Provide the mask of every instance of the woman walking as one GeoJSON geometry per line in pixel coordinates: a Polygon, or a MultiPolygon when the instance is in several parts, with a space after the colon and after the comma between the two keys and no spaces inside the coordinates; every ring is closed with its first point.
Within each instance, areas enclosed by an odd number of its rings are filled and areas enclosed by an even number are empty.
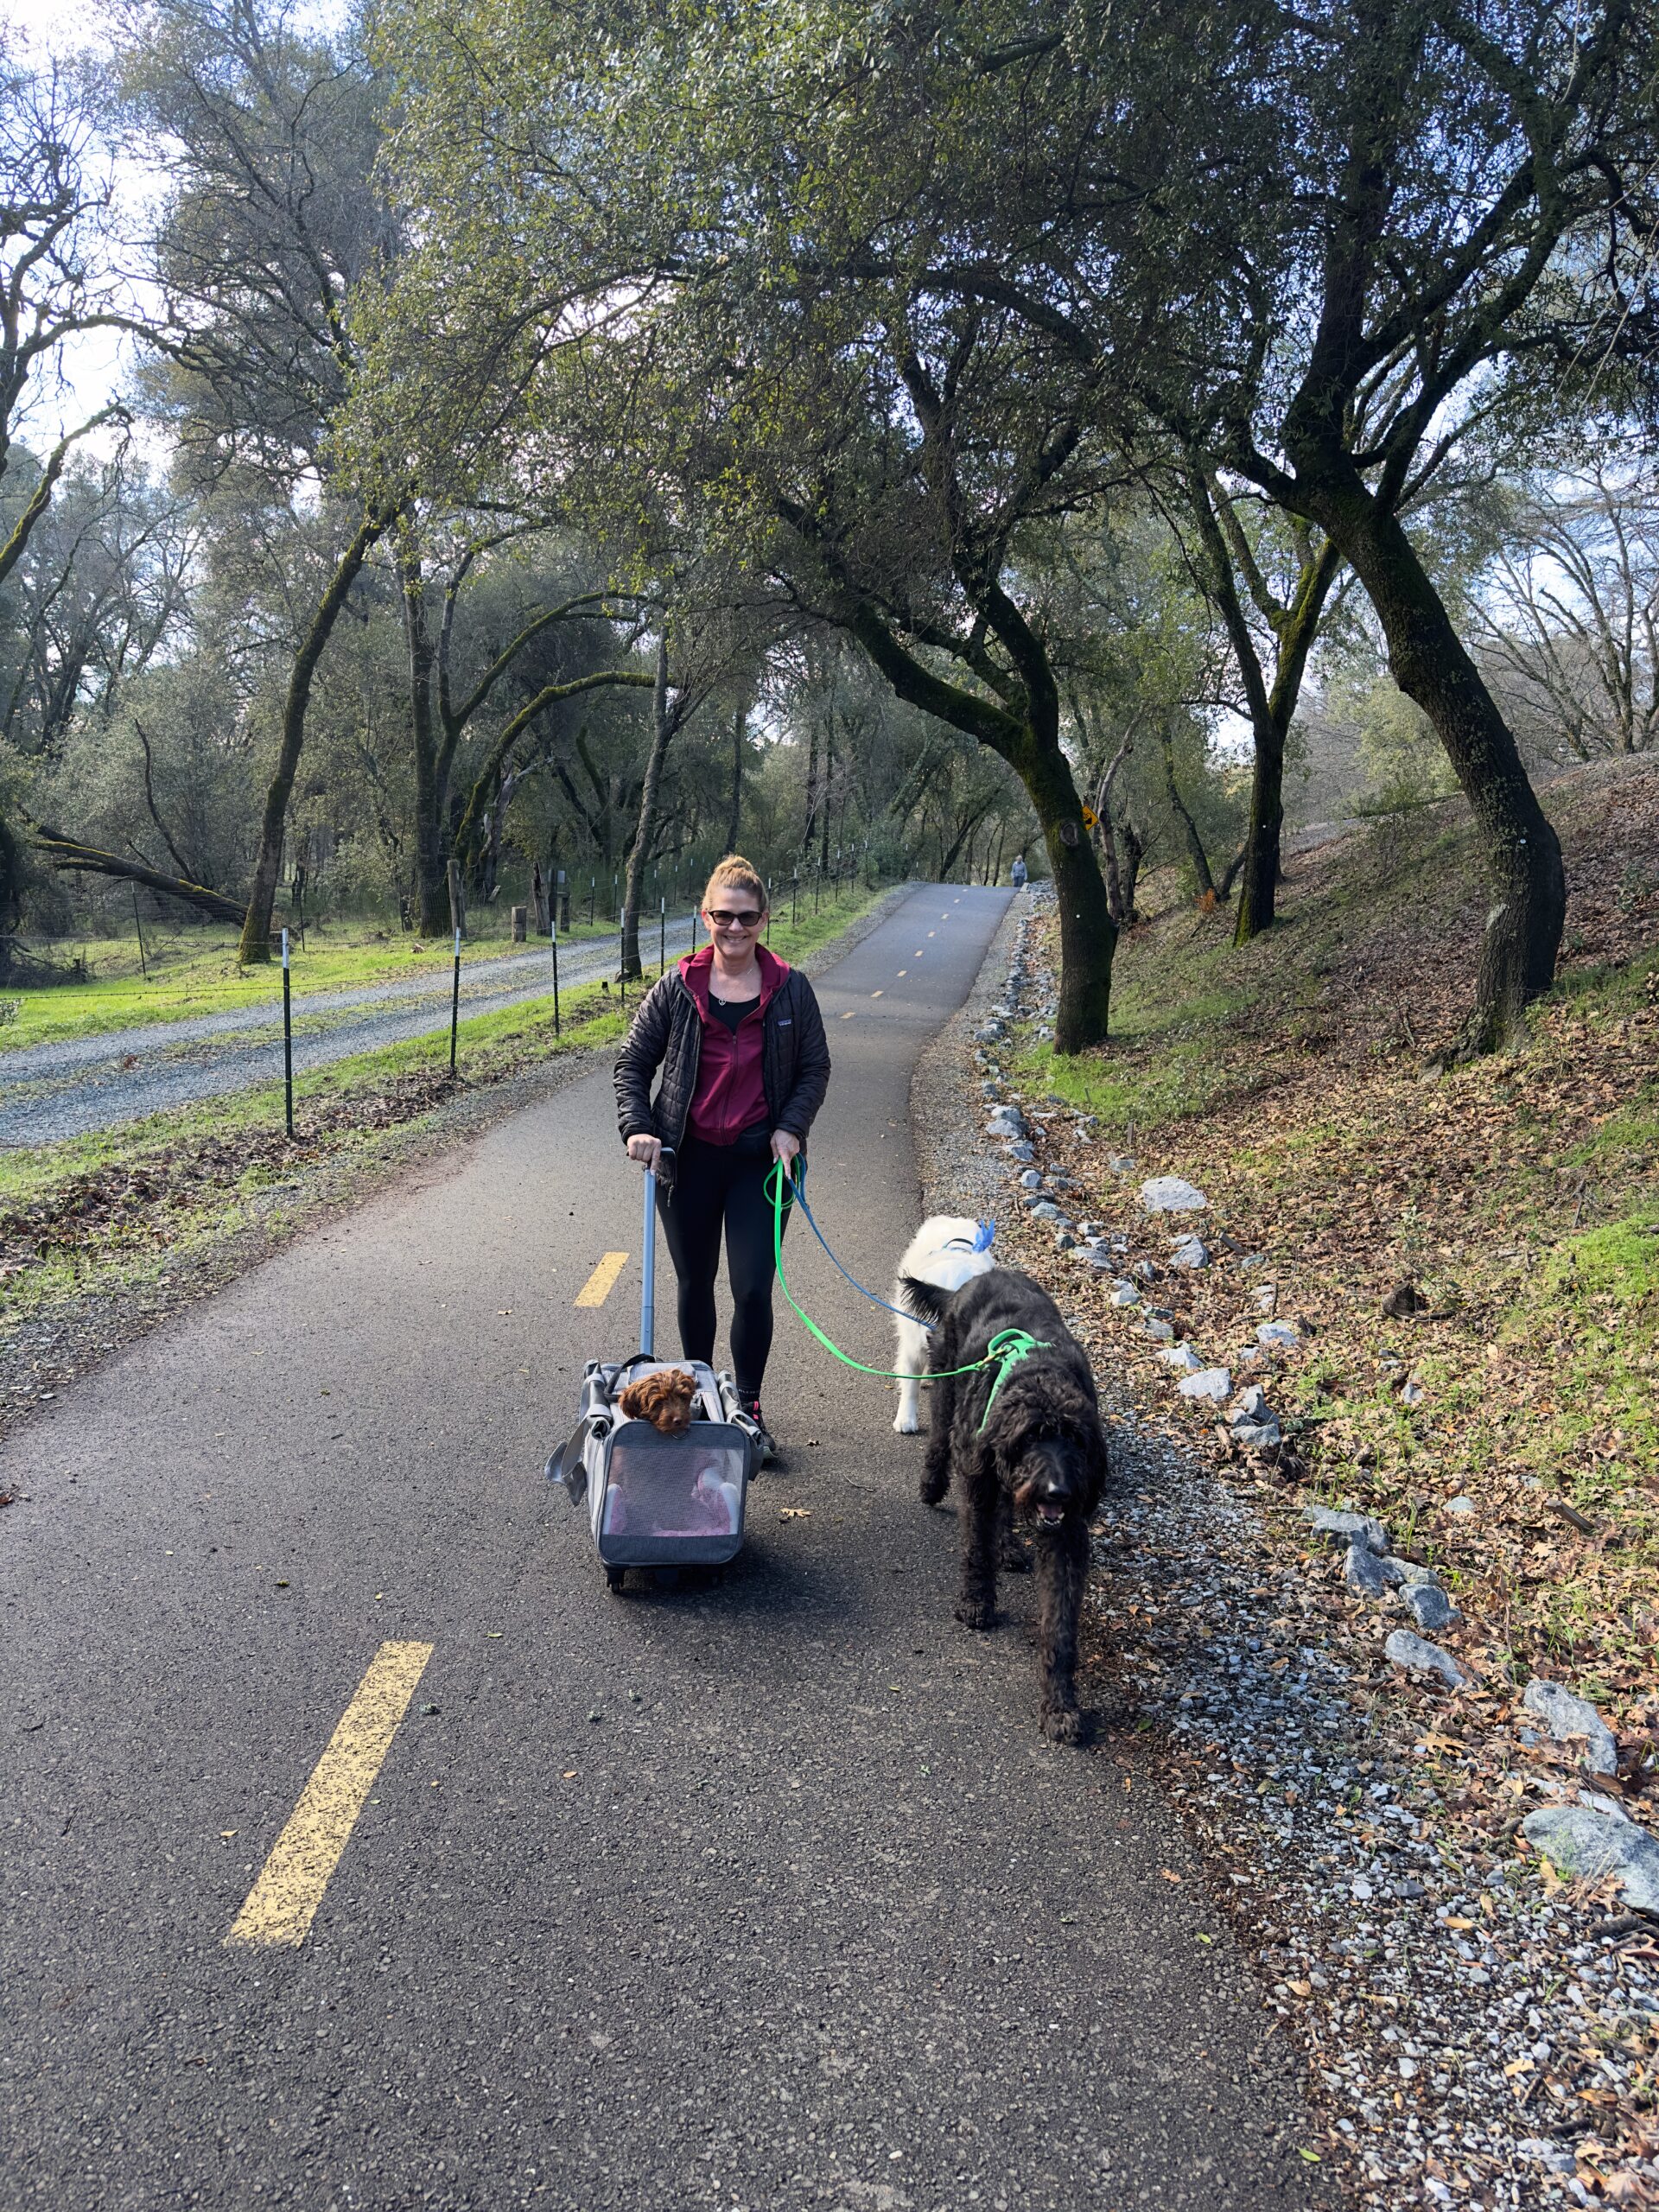
{"type": "Polygon", "coordinates": [[[712,1363],[716,1325],[715,1289],[723,1230],[733,1303],[731,1344],[737,1393],[761,1431],[764,1459],[775,1449],[760,1414],[760,1397],[772,1336],[773,1210],[765,1183],[774,1160],[791,1179],[827,1089],[831,1065],[821,1014],[809,982],[760,944],[769,912],[765,886],[751,863],[734,855],[721,861],[708,881],[702,908],[711,942],[660,979],[641,1004],[613,1070],[620,1127],[629,1156],[658,1172],[665,1151],[673,1154],[663,1208],[664,1230],[678,1281],[678,1325],[683,1357],[712,1363]],[[663,1077],[653,1100],[650,1085],[659,1065],[663,1077]]]}

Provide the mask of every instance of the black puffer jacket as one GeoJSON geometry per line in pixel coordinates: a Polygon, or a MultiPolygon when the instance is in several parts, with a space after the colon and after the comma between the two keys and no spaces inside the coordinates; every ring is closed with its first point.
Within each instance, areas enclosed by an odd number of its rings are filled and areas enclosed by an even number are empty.
{"type": "MultiPolygon", "coordinates": [[[[613,1070],[620,1130],[625,1142],[635,1135],[652,1135],[675,1151],[681,1146],[697,1080],[703,1022],[696,1001],[677,968],[655,983],[638,1011],[613,1070]],[[651,1096],[652,1080],[660,1065],[664,1075],[654,1101],[651,1096]]],[[[831,1070],[823,1018],[810,984],[800,971],[791,968],[766,1004],[763,1015],[762,1077],[770,1127],[793,1134],[804,1145],[810,1125],[823,1102],[831,1070]]]]}

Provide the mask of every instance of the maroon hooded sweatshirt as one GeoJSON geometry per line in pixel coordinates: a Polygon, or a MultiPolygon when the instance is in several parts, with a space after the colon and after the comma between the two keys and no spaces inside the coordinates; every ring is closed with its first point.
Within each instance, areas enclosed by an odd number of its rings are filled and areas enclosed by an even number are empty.
{"type": "Polygon", "coordinates": [[[687,1123],[689,1134],[712,1144],[730,1145],[745,1130],[765,1120],[768,1112],[763,1082],[763,1029],[766,1007],[789,973],[789,966],[762,945],[755,953],[762,980],[760,995],[734,1032],[711,1014],[710,1001],[714,951],[707,945],[677,963],[680,976],[697,1007],[702,1026],[697,1077],[687,1123]]]}

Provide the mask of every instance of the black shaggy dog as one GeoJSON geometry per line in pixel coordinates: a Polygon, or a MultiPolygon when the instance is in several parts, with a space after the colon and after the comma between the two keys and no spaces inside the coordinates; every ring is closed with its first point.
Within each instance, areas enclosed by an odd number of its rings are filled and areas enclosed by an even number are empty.
{"type": "Polygon", "coordinates": [[[906,1276],[904,1294],[917,1317],[936,1324],[929,1345],[933,1382],[927,1459],[919,1492],[925,1503],[938,1504],[955,1477],[961,1495],[962,1585],[957,1618],[977,1630],[995,1624],[997,1566],[1025,1572],[1030,1564],[1014,1527],[1016,1517],[1031,1529],[1038,1580],[1041,1727],[1057,1742],[1077,1743],[1084,1733],[1075,1692],[1079,1612],[1089,1553],[1088,1522],[1100,1499],[1108,1464],[1096,1388],[1087,1361],[1050,1297],[1030,1277],[1017,1270],[995,1268],[950,1293],[906,1276]],[[949,1375],[983,1358],[1001,1332],[1023,1331],[1036,1346],[1007,1365],[1000,1357],[970,1374],[949,1375]]]}

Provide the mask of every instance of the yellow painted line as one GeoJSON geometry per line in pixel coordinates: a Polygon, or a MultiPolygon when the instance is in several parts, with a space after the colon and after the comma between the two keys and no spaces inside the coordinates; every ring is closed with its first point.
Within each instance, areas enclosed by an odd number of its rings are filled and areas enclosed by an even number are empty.
{"type": "Polygon", "coordinates": [[[574,1300],[574,1306],[580,1308],[596,1308],[603,1305],[627,1262],[629,1255],[626,1251],[612,1251],[604,1255],[574,1300]]]}
{"type": "Polygon", "coordinates": [[[936,938],[938,931],[930,931],[928,934],[930,939],[936,938]]]}
{"type": "Polygon", "coordinates": [[[855,1010],[849,1010],[842,1014],[842,1020],[849,1020],[854,1018],[855,1010]]]}
{"type": "Polygon", "coordinates": [[[897,977],[900,979],[904,978],[907,974],[907,970],[900,970],[897,972],[897,977]]]}
{"type": "Polygon", "coordinates": [[[428,1643],[388,1642],[380,1646],[226,1939],[227,1943],[297,1945],[302,1944],[434,1648],[428,1643]]]}
{"type": "Polygon", "coordinates": [[[878,999],[884,995],[883,989],[878,989],[871,993],[872,999],[878,999]]]}

